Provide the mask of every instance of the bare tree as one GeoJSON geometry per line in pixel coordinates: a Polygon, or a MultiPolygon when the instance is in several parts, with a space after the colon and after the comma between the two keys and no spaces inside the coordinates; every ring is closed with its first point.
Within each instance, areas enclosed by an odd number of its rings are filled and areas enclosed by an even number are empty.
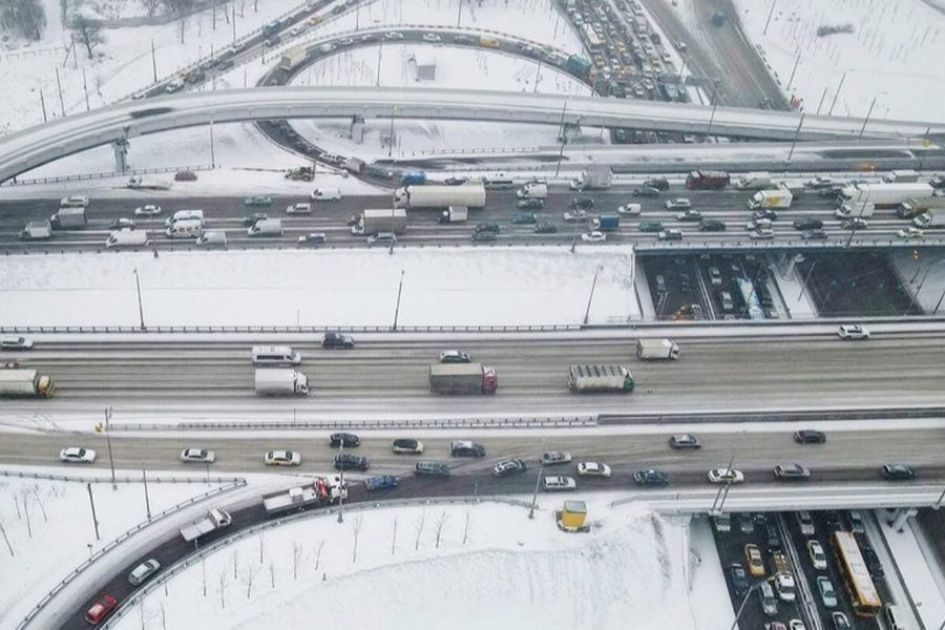
{"type": "Polygon", "coordinates": [[[219,582],[220,584],[221,606],[222,609],[225,609],[225,596],[227,584],[227,572],[225,568],[220,574],[219,582]]]}
{"type": "Polygon", "coordinates": [[[0,0],[0,27],[17,30],[26,38],[34,41],[41,39],[43,31],[47,24],[45,10],[40,0],[0,0]]]}
{"type": "Polygon", "coordinates": [[[319,568],[320,562],[320,558],[324,545],[324,541],[319,541],[316,554],[315,570],[317,574],[319,568]]]}
{"type": "Polygon", "coordinates": [[[464,531],[462,544],[465,545],[467,541],[471,515],[471,511],[467,509],[465,515],[464,531]]]}
{"type": "Polygon", "coordinates": [[[256,573],[257,569],[253,567],[248,565],[244,572],[244,576],[243,581],[247,586],[247,599],[251,599],[253,581],[256,573]]]}
{"type": "Polygon", "coordinates": [[[436,531],[436,540],[435,547],[439,548],[441,540],[442,531],[445,524],[448,518],[447,512],[443,511],[438,521],[436,531]]]}
{"type": "Polygon", "coordinates": [[[269,572],[270,576],[271,586],[274,590],[275,586],[275,582],[274,563],[270,560],[269,567],[269,572]]]}
{"type": "Polygon", "coordinates": [[[293,556],[293,575],[294,579],[298,579],[298,566],[302,556],[302,545],[298,542],[293,542],[292,550],[293,556]]]}
{"type": "Polygon", "coordinates": [[[395,555],[398,523],[396,516],[393,523],[392,544],[391,550],[392,552],[392,556],[395,555]]]}
{"type": "Polygon", "coordinates": [[[357,559],[358,543],[359,535],[362,523],[362,517],[359,515],[355,520],[353,524],[354,543],[353,550],[353,563],[356,563],[357,559]]]}
{"type": "Polygon", "coordinates": [[[415,544],[415,550],[418,550],[421,537],[425,522],[425,510],[422,510],[419,520],[415,524],[416,535],[415,544]]]}
{"type": "Polygon", "coordinates": [[[161,0],[141,0],[147,12],[148,17],[154,17],[155,14],[158,8],[161,4],[161,0]]]}
{"type": "Polygon", "coordinates": [[[73,16],[71,28],[73,41],[84,46],[87,52],[88,59],[93,59],[93,49],[97,46],[105,42],[105,38],[102,32],[102,25],[97,21],[90,19],[81,13],[77,13],[73,16]]]}

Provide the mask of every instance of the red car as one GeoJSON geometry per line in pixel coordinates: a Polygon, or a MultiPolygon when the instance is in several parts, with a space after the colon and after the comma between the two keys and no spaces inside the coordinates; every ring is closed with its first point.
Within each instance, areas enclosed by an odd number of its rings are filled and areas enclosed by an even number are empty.
{"type": "Polygon", "coordinates": [[[92,605],[87,612],[86,617],[87,621],[93,625],[97,625],[117,607],[117,601],[113,596],[106,594],[92,605]]]}

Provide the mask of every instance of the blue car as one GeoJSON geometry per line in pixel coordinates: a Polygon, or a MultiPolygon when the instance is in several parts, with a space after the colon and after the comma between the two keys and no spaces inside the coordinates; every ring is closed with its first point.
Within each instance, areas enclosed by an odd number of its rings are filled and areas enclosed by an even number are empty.
{"type": "Polygon", "coordinates": [[[397,478],[390,475],[383,475],[369,478],[364,481],[365,486],[368,491],[374,491],[395,488],[398,484],[397,478]]]}

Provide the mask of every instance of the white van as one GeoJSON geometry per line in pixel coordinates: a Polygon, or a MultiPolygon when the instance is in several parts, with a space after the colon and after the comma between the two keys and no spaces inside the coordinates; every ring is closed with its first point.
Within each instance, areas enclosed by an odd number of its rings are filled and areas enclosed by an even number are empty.
{"type": "Polygon", "coordinates": [[[200,246],[209,247],[217,246],[226,249],[227,247],[227,242],[226,233],[223,231],[208,231],[203,233],[196,239],[196,245],[200,246]]]}
{"type": "Polygon", "coordinates": [[[290,346],[254,346],[252,349],[252,361],[253,365],[262,366],[294,366],[301,364],[301,355],[293,350],[290,346]]]}
{"type": "Polygon", "coordinates": [[[342,194],[339,188],[331,188],[325,189],[315,188],[311,194],[311,199],[314,201],[336,201],[342,199],[342,194]]]}
{"type": "Polygon", "coordinates": [[[165,235],[169,238],[197,238],[201,236],[203,229],[202,221],[198,220],[182,220],[174,223],[165,229],[165,235]]]}
{"type": "Polygon", "coordinates": [[[166,220],[165,227],[170,227],[175,223],[181,221],[190,221],[197,220],[203,223],[204,219],[204,210],[181,210],[176,212],[166,220]]]}
{"type": "Polygon", "coordinates": [[[106,248],[147,246],[150,242],[148,239],[148,233],[144,230],[138,230],[124,229],[111,232],[105,244],[106,248]]]}

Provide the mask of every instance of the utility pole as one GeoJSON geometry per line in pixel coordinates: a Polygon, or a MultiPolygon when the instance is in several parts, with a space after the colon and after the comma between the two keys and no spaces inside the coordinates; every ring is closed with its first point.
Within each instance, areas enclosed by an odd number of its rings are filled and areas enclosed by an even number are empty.
{"type": "Polygon", "coordinates": [[[863,123],[858,135],[858,139],[862,137],[871,115],[877,99],[878,95],[877,93],[872,100],[866,116],[863,123]]]}
{"type": "Polygon", "coordinates": [[[706,133],[707,137],[711,135],[711,132],[718,103],[717,96],[718,91],[721,81],[719,78],[715,78],[714,81],[715,86],[713,92],[711,100],[713,103],[713,105],[708,126],[706,133]]]}
{"type": "Polygon", "coordinates": [[[561,119],[559,124],[561,131],[561,137],[560,141],[561,145],[557,162],[555,173],[555,177],[558,177],[560,170],[565,144],[567,140],[565,124],[565,120],[567,105],[566,99],[563,105],[561,119]]]}
{"type": "MultiPolygon", "coordinates": [[[[343,510],[344,488],[344,471],[345,467],[342,465],[340,469],[339,486],[339,508],[337,522],[339,523],[343,523],[343,510]]],[[[344,439],[342,439],[339,444],[339,457],[343,456],[344,443],[344,439]]]]}
{"type": "Polygon", "coordinates": [[[595,271],[590,292],[586,310],[583,322],[585,326],[588,324],[589,318],[589,314],[598,276],[598,272],[602,270],[602,266],[598,265],[595,271]]]}
{"type": "Polygon", "coordinates": [[[109,457],[113,490],[117,490],[117,485],[115,475],[114,463],[112,449],[110,439],[110,418],[112,414],[112,409],[109,407],[105,409],[105,427],[106,441],[109,457]]]}
{"type": "Polygon", "coordinates": [[[152,517],[151,514],[149,496],[148,489],[146,472],[146,468],[142,468],[143,478],[143,483],[146,505],[146,512],[148,521],[150,521],[152,517]]]}
{"type": "Polygon", "coordinates": [[[827,115],[830,116],[832,115],[834,107],[836,103],[847,73],[845,70],[842,75],[836,91],[832,102],[827,115]]]}
{"type": "Polygon", "coordinates": [[[58,70],[58,66],[55,70],[59,98],[60,102],[61,110],[61,116],[65,117],[64,103],[63,99],[61,83],[60,76],[58,70]]]}
{"type": "Polygon", "coordinates": [[[157,83],[158,79],[156,67],[156,56],[153,37],[151,43],[152,70],[153,72],[153,82],[157,83]]]}
{"type": "Polygon", "coordinates": [[[210,142],[211,164],[211,169],[215,169],[215,152],[213,130],[214,122],[212,118],[211,118],[209,127],[210,131],[210,142]]]}
{"type": "Polygon", "coordinates": [[[789,154],[787,160],[788,164],[791,161],[799,136],[804,119],[805,114],[806,113],[802,112],[798,126],[796,130],[795,134],[789,154]]]}
{"type": "Polygon", "coordinates": [[[100,540],[99,523],[97,519],[97,515],[95,507],[93,493],[92,495],[91,483],[87,483],[87,489],[90,501],[90,505],[93,519],[93,523],[95,531],[96,540],[100,540]]]}
{"type": "Polygon", "coordinates": [[[403,269],[401,272],[399,285],[396,305],[395,310],[394,323],[393,321],[392,331],[396,331],[397,329],[401,299],[404,275],[405,271],[403,269]]]}
{"type": "Polygon", "coordinates": [[[772,0],[772,4],[766,22],[765,26],[763,30],[763,35],[767,34],[768,27],[772,18],[777,2],[777,0],[772,0]]]}
{"type": "Polygon", "coordinates": [[[85,99],[86,106],[87,108],[87,112],[90,111],[89,97],[88,93],[87,82],[87,78],[85,68],[83,68],[83,74],[82,72],[83,80],[83,84],[85,99]]]}
{"type": "Polygon", "coordinates": [[[139,310],[140,326],[140,330],[146,330],[143,313],[143,307],[140,283],[139,274],[138,276],[137,268],[134,268],[133,272],[135,276],[137,294],[137,298],[139,310]]]}

